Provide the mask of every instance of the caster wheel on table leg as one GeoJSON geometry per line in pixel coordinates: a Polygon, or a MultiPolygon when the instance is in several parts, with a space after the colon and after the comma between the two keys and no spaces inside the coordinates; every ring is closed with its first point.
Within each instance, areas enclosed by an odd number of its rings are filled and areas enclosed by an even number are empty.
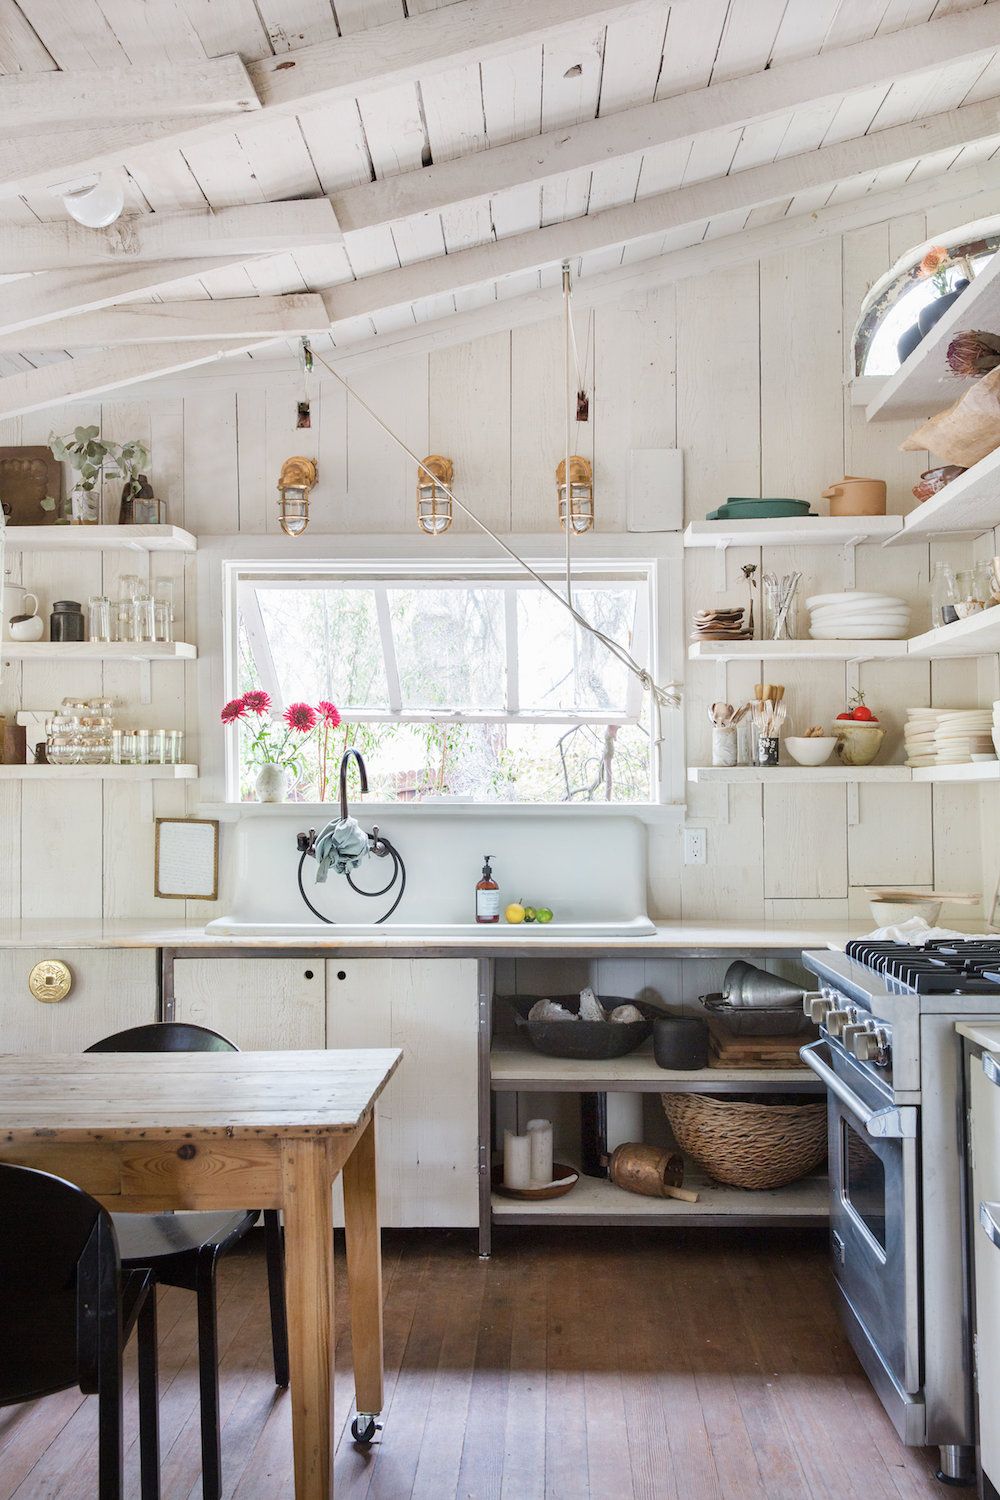
{"type": "Polygon", "coordinates": [[[352,1420],[351,1427],[352,1437],[357,1443],[370,1444],[381,1425],[376,1420],[374,1415],[366,1413],[360,1413],[352,1420]]]}

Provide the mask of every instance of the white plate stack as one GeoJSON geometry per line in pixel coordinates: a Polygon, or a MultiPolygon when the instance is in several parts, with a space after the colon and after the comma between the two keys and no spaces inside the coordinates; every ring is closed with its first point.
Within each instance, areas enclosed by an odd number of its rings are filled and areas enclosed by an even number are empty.
{"type": "Polygon", "coordinates": [[[846,640],[853,639],[876,640],[901,639],[909,635],[910,607],[905,599],[871,592],[844,591],[808,597],[806,601],[810,614],[810,636],[814,639],[846,640]]]}
{"type": "Polygon", "coordinates": [[[908,709],[904,735],[907,765],[911,767],[941,766],[967,764],[975,758],[992,753],[991,731],[998,710],[980,709],[921,709],[908,709]]]}
{"type": "Polygon", "coordinates": [[[993,702],[992,709],[992,715],[991,736],[995,753],[1000,759],[1000,700],[993,702]]]}

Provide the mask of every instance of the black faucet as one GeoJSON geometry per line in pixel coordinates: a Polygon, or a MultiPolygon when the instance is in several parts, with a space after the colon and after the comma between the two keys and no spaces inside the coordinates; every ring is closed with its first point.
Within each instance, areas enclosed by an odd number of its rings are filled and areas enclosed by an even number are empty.
{"type": "Polygon", "coordinates": [[[346,750],[341,758],[339,776],[340,804],[341,819],[346,820],[348,816],[347,785],[347,776],[351,759],[356,759],[360,775],[360,792],[365,795],[368,791],[368,782],[365,764],[361,753],[355,748],[351,747],[346,750]]]}

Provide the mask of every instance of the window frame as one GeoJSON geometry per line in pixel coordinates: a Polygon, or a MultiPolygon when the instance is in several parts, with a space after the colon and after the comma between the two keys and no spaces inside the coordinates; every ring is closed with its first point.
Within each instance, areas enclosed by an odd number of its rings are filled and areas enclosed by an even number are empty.
{"type": "MultiPolygon", "coordinates": [[[[485,538],[458,535],[428,540],[417,536],[309,536],[292,540],[273,533],[200,538],[198,558],[198,598],[203,648],[198,663],[200,724],[201,805],[235,811],[248,806],[238,801],[238,749],[235,735],[225,732],[218,718],[222,704],[237,694],[238,586],[241,575],[273,573],[277,582],[295,564],[346,580],[376,575],[387,580],[458,580],[465,569],[471,579],[519,579],[515,563],[497,556],[496,546],[485,538]]],[[[573,545],[575,576],[581,586],[603,574],[648,580],[650,639],[646,656],[633,652],[659,681],[683,679],[686,648],[683,636],[683,553],[680,533],[635,535],[618,533],[575,538],[573,545]]],[[[654,746],[651,765],[651,800],[647,803],[504,803],[504,809],[520,812],[651,814],[655,809],[682,810],[685,790],[683,710],[663,710],[664,743],[654,746]]],[[[557,574],[565,553],[560,535],[528,535],[508,538],[519,554],[546,574],[557,574]]],[[[447,722],[474,717],[438,710],[406,718],[388,712],[380,722],[447,722]]],[[[573,722],[570,711],[512,718],[510,712],[486,716],[508,722],[573,722]]],[[[597,711],[580,722],[616,722],[606,711],[597,711]]],[[[387,812],[425,804],[372,803],[387,812]]],[[[472,813],[498,804],[459,803],[472,813]]],[[[617,717],[623,722],[634,722],[632,714],[617,717]]]]}

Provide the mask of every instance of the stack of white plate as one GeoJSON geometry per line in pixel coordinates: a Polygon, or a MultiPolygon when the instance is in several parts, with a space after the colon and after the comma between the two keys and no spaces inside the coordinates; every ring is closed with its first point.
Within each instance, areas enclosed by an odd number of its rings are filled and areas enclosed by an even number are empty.
{"type": "Polygon", "coordinates": [[[808,597],[806,601],[810,614],[810,636],[815,639],[901,639],[909,634],[910,606],[904,599],[872,592],[845,591],[808,597]]]}
{"type": "Polygon", "coordinates": [[[999,722],[997,710],[979,709],[923,709],[908,709],[904,736],[908,767],[918,767],[966,764],[977,758],[992,753],[991,732],[994,722],[999,722]]]}
{"type": "Polygon", "coordinates": [[[1000,700],[993,702],[992,709],[992,715],[991,736],[995,752],[998,758],[1000,758],[1000,700]]]}

